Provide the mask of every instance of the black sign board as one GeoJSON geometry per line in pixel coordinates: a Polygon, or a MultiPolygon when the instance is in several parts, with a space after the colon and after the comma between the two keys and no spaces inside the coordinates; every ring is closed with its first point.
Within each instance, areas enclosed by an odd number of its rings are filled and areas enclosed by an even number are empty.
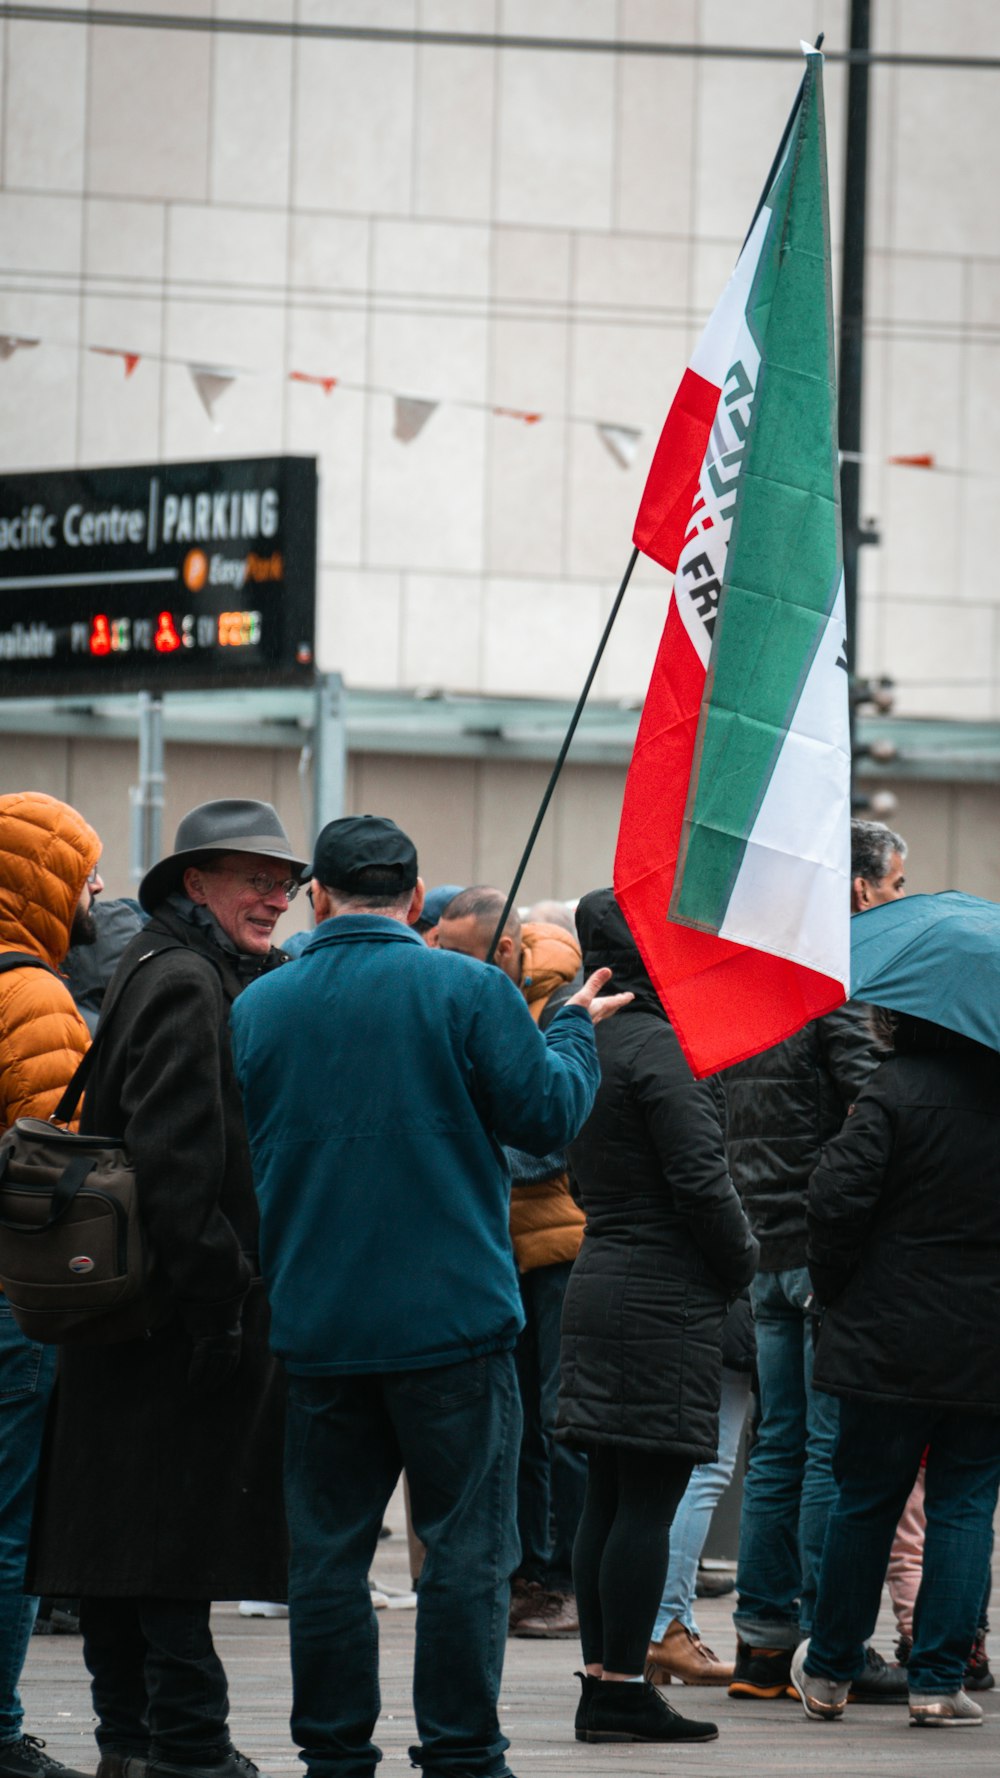
{"type": "Polygon", "coordinates": [[[316,459],[279,457],[4,476],[0,481],[0,695],[14,697],[308,684],[313,678],[317,488],[316,459]]]}

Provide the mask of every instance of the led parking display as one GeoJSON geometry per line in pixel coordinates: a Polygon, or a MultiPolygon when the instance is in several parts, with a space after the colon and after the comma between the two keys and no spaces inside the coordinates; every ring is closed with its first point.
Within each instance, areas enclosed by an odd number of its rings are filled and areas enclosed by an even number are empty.
{"type": "Polygon", "coordinates": [[[316,461],[311,458],[279,457],[6,476],[0,480],[0,694],[11,697],[304,684],[313,677],[317,487],[316,461]]]}

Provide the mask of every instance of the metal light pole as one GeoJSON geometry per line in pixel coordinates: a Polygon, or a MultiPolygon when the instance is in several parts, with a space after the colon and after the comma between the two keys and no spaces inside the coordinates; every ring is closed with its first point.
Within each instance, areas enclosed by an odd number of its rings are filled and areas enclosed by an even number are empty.
{"type": "MultiPolygon", "coordinates": [[[[842,253],[839,355],[839,446],[846,455],[841,461],[841,485],[848,670],[853,681],[856,657],[858,551],[865,539],[860,522],[860,467],[863,371],[864,286],[866,230],[869,68],[866,56],[849,64],[842,253]]],[[[870,46],[871,0],[850,0],[850,50],[866,53],[870,46]]]]}

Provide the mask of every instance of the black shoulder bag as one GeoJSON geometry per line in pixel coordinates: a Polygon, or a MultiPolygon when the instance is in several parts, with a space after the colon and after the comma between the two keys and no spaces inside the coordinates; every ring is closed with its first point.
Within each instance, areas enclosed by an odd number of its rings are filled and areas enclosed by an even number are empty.
{"type": "MultiPolygon", "coordinates": [[[[0,1286],[23,1333],[41,1343],[108,1344],[142,1337],[163,1319],[163,1301],[156,1284],[155,1265],[141,1228],[135,1170],[120,1140],[95,1134],[80,1135],[60,1126],[71,1122],[91,1074],[97,1052],[126,986],[148,959],[182,947],[173,941],[147,949],[117,987],[91,1044],[49,1120],[21,1117],[0,1139],[0,1286]]],[[[49,967],[30,953],[0,954],[0,972],[20,967],[49,967]]]]}

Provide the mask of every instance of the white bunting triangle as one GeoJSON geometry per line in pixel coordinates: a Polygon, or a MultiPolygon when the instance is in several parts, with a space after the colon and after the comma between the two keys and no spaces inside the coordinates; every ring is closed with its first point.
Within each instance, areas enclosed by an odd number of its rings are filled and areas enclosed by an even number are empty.
{"type": "Polygon", "coordinates": [[[19,349],[29,349],[39,346],[40,342],[37,338],[33,338],[5,335],[0,337],[0,361],[8,361],[19,349]]]}
{"type": "Polygon", "coordinates": [[[237,373],[219,367],[190,364],[188,368],[197,393],[207,415],[215,428],[219,430],[219,423],[215,417],[215,406],[237,379],[237,373]]]}
{"type": "Polygon", "coordinates": [[[640,430],[607,423],[598,423],[597,428],[598,435],[614,459],[624,468],[630,467],[634,459],[641,434],[640,430]]]}
{"type": "Polygon", "coordinates": [[[395,414],[394,435],[396,439],[407,444],[416,438],[436,410],[439,402],[396,395],[395,400],[395,414]]]}

